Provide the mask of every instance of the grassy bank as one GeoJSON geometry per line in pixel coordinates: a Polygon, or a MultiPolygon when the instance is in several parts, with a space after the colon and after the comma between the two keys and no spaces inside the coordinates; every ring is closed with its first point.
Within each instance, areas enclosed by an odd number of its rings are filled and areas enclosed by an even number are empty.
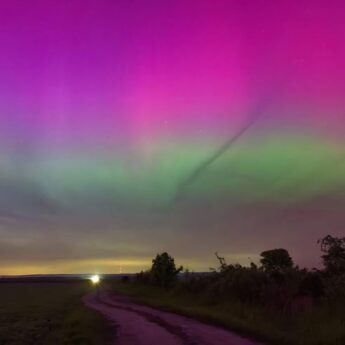
{"type": "Polygon", "coordinates": [[[229,301],[211,302],[201,296],[179,292],[178,289],[166,290],[137,283],[127,283],[115,282],[113,286],[115,291],[131,296],[139,302],[156,307],[172,311],[224,327],[268,344],[283,345],[338,345],[345,344],[345,316],[344,307],[324,304],[317,307],[311,311],[295,315],[286,315],[270,312],[262,308],[229,301]]]}
{"type": "Polygon", "coordinates": [[[109,344],[111,333],[110,327],[99,314],[87,308],[82,304],[81,297],[90,290],[89,283],[83,282],[57,283],[41,283],[0,283],[0,345],[8,345],[102,345],[109,344]]]}

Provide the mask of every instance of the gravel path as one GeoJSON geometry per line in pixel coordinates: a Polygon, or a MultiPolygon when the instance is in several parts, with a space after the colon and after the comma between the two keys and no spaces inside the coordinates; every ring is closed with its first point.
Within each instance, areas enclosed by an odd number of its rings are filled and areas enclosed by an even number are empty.
{"type": "Polygon", "coordinates": [[[135,303],[125,296],[113,295],[106,290],[102,290],[98,294],[89,294],[84,297],[84,303],[89,307],[99,311],[116,326],[116,336],[114,344],[119,345],[261,345],[258,343],[244,338],[232,332],[194,320],[194,319],[168,312],[162,311],[135,303]]]}

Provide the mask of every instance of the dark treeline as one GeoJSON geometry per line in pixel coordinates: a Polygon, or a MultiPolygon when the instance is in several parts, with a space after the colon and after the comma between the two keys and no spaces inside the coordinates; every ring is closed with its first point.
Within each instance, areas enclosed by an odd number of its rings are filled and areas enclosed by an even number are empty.
{"type": "Polygon", "coordinates": [[[151,268],[134,276],[122,278],[122,284],[116,286],[118,291],[129,294],[141,302],[167,309],[218,324],[246,335],[252,335],[268,344],[291,345],[338,345],[345,344],[345,238],[339,238],[328,235],[318,241],[323,266],[319,269],[307,269],[296,266],[288,251],[282,248],[267,250],[261,253],[259,263],[251,263],[248,267],[237,264],[228,264],[225,258],[215,253],[219,266],[205,273],[193,273],[176,266],[174,258],[167,253],[160,253],[153,259],[151,268]]]}
{"type": "Polygon", "coordinates": [[[323,265],[320,269],[307,269],[296,266],[288,251],[283,248],[268,250],[261,253],[260,263],[251,263],[248,267],[237,264],[228,264],[224,258],[216,253],[216,257],[219,263],[218,267],[206,273],[193,273],[176,266],[175,261],[168,253],[158,254],[152,261],[152,268],[129,278],[123,277],[122,291],[132,291],[133,296],[152,305],[161,305],[192,316],[201,316],[243,333],[252,335],[273,344],[301,344],[336,345],[345,344],[345,238],[338,238],[329,235],[318,241],[323,265]]]}
{"type": "Polygon", "coordinates": [[[221,300],[237,300],[244,303],[257,304],[284,312],[295,312],[307,310],[312,308],[323,300],[330,302],[334,300],[338,303],[345,303],[345,238],[337,238],[329,235],[318,241],[322,254],[323,268],[309,270],[300,268],[294,264],[293,260],[286,249],[275,249],[262,252],[259,266],[252,262],[248,268],[239,264],[227,264],[225,258],[215,254],[219,262],[219,267],[211,270],[210,274],[200,274],[183,271],[183,267],[176,268],[174,260],[168,253],[159,254],[153,260],[151,269],[136,275],[135,280],[140,283],[155,285],[165,289],[174,289],[178,291],[193,294],[215,303],[221,300]]]}

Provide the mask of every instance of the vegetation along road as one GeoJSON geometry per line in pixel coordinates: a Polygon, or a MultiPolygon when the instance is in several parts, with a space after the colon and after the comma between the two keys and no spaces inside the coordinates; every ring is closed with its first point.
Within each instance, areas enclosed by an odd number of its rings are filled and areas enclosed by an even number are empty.
{"type": "Polygon", "coordinates": [[[194,320],[194,319],[168,312],[159,310],[135,303],[125,296],[114,294],[102,289],[97,293],[88,294],[84,298],[84,303],[88,306],[100,312],[110,321],[115,324],[116,332],[115,344],[120,345],[151,345],[156,344],[175,345],[259,345],[258,343],[241,337],[229,331],[194,320]]]}

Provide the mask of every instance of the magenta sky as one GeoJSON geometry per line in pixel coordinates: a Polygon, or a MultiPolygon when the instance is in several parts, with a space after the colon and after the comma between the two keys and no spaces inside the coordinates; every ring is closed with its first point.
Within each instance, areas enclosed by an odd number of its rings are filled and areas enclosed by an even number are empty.
{"type": "Polygon", "coordinates": [[[300,243],[307,239],[313,243],[325,232],[341,233],[345,221],[334,205],[340,209],[345,199],[344,135],[345,131],[345,1],[177,0],[50,0],[2,0],[0,6],[0,208],[3,226],[1,231],[4,272],[53,271],[52,264],[60,271],[86,271],[90,262],[98,262],[95,269],[111,271],[114,259],[133,270],[142,266],[155,251],[167,249],[179,255],[192,267],[206,269],[213,252],[218,250],[239,259],[254,255],[268,246],[287,246],[302,263],[317,264],[317,250],[313,244],[303,253],[300,243]],[[187,206],[182,210],[172,202],[179,184],[227,139],[253,118],[259,120],[234,152],[228,152],[188,188],[187,206]],[[196,237],[200,242],[199,248],[188,253],[174,237],[183,233],[187,247],[192,247],[196,237]],[[200,222],[194,214],[210,204],[216,210],[200,222]],[[254,231],[257,245],[247,244],[254,231]],[[49,254],[35,254],[42,248],[50,248],[49,254]],[[215,235],[212,243],[207,239],[211,232],[215,235]],[[287,222],[282,221],[281,214],[287,215],[287,222]],[[251,223],[247,220],[247,213],[252,214],[251,223]],[[100,234],[95,238],[95,227],[100,234]]]}
{"type": "Polygon", "coordinates": [[[89,144],[99,139],[115,140],[120,136],[134,142],[140,138],[180,131],[191,132],[207,128],[221,129],[224,125],[236,127],[245,120],[245,114],[265,97],[274,98],[273,103],[279,106],[308,109],[305,120],[316,126],[322,126],[330,121],[335,126],[343,125],[344,119],[339,114],[345,89],[345,59],[343,14],[345,5],[342,1],[207,1],[39,1],[14,1],[2,1],[0,14],[1,28],[0,36],[1,48],[0,72],[1,76],[1,121],[2,137],[10,141],[24,132],[28,140],[42,140],[45,145],[56,141],[77,143],[80,138],[89,144]]]}

